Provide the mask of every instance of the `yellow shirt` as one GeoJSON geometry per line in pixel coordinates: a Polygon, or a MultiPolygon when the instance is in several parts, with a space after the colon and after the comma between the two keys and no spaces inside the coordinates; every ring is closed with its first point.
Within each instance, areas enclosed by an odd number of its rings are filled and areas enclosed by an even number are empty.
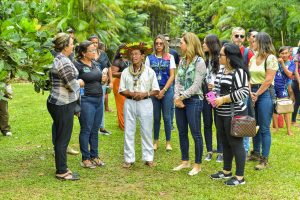
{"type": "Polygon", "coordinates": [[[253,56],[250,61],[249,65],[249,69],[251,77],[250,82],[252,84],[262,84],[265,80],[266,73],[265,70],[265,62],[267,62],[266,64],[266,69],[277,71],[278,69],[278,63],[277,59],[275,55],[270,55],[267,57],[267,61],[266,60],[259,65],[256,65],[256,62],[257,56],[253,56]]]}

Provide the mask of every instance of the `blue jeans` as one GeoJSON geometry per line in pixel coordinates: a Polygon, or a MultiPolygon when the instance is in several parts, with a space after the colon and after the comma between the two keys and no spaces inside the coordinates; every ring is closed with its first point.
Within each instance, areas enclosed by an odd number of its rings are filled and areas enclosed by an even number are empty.
{"type": "Polygon", "coordinates": [[[203,101],[198,98],[200,97],[196,96],[194,96],[184,100],[183,102],[185,106],[184,108],[176,108],[175,113],[176,117],[176,121],[179,134],[181,154],[182,154],[182,161],[188,161],[189,159],[189,147],[188,128],[189,126],[193,137],[195,146],[195,163],[200,164],[202,161],[203,148],[203,144],[201,132],[201,114],[203,107],[203,101]]]}
{"type": "Polygon", "coordinates": [[[81,99],[81,111],[79,119],[80,125],[80,133],[79,138],[80,148],[82,155],[82,160],[85,160],[98,157],[98,130],[102,119],[103,107],[102,96],[98,97],[82,96],[81,99]],[[89,144],[90,146],[90,151],[89,148],[89,144]]]}
{"type": "Polygon", "coordinates": [[[102,108],[103,106],[102,113],[102,120],[101,120],[99,128],[104,128],[105,124],[105,118],[104,105],[106,90],[107,86],[106,85],[102,85],[102,93],[103,91],[102,95],[103,93],[102,98],[102,108]]]}
{"type": "MultiPolygon", "coordinates": [[[[250,98],[248,95],[243,101],[246,106],[247,104],[248,115],[252,117],[256,117],[253,115],[255,115],[250,108],[251,104],[250,98]]],[[[250,150],[250,138],[248,137],[244,137],[243,139],[243,143],[247,156],[248,154],[248,153],[250,150]]]]}
{"type": "MultiPolygon", "coordinates": [[[[173,120],[174,122],[175,108],[174,101],[172,100],[171,116],[171,128],[174,128],[174,125],[173,120]]],[[[174,94],[175,90],[174,92],[175,82],[174,80],[172,84],[173,94],[174,94]]]]}
{"type": "MultiPolygon", "coordinates": [[[[204,99],[203,102],[203,116],[204,130],[204,134],[206,146],[207,152],[211,152],[213,151],[212,142],[212,133],[213,113],[213,109],[211,105],[209,104],[208,103],[206,99],[204,99]]],[[[221,138],[220,131],[216,130],[217,146],[217,151],[218,153],[222,153],[223,151],[221,138]]],[[[214,120],[216,116],[214,111],[214,120]]]]}
{"type": "Polygon", "coordinates": [[[296,118],[298,113],[298,111],[300,104],[300,93],[298,83],[296,80],[293,80],[292,85],[292,87],[295,97],[294,112],[292,114],[292,122],[296,122],[296,118]]]}
{"type": "Polygon", "coordinates": [[[173,86],[171,86],[166,92],[163,98],[161,99],[160,100],[155,97],[151,97],[153,105],[154,125],[154,140],[158,140],[159,138],[160,127],[161,117],[161,111],[163,115],[165,133],[166,137],[166,141],[170,141],[171,137],[171,111],[173,104],[173,98],[174,94],[173,90],[173,86]]]}
{"type": "MultiPolygon", "coordinates": [[[[257,134],[253,139],[253,151],[260,154],[262,147],[262,156],[264,157],[268,157],[270,152],[271,143],[271,139],[270,126],[272,118],[273,112],[273,98],[270,92],[271,89],[269,87],[264,93],[260,95],[255,103],[255,115],[257,123],[259,126],[259,130],[257,134]]],[[[252,92],[256,92],[259,88],[252,88],[252,92]]]]}

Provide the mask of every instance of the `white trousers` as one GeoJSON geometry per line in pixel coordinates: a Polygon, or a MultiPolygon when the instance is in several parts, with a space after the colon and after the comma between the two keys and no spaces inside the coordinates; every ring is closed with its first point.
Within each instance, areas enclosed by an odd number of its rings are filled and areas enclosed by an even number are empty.
{"type": "Polygon", "coordinates": [[[154,152],[152,140],[153,118],[153,105],[150,98],[145,100],[137,101],[129,99],[126,99],[124,105],[124,115],[125,127],[124,156],[125,162],[131,163],[135,162],[135,143],[134,145],[135,140],[136,124],[138,118],[140,124],[140,128],[142,144],[142,160],[147,161],[153,161],[154,157],[154,152]]]}

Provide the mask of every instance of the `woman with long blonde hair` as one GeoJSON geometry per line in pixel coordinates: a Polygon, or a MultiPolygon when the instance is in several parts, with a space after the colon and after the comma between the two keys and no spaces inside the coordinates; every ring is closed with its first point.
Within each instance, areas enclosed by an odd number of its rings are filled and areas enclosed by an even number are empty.
{"type": "Polygon", "coordinates": [[[168,43],[163,35],[158,35],[154,40],[154,53],[150,55],[146,58],[145,66],[150,67],[155,71],[159,86],[160,86],[160,91],[158,95],[154,97],[151,97],[153,103],[154,125],[154,150],[157,150],[158,146],[159,135],[160,129],[161,113],[163,114],[164,126],[166,138],[166,150],[168,151],[173,150],[170,143],[171,137],[171,110],[173,105],[172,101],[174,94],[173,86],[174,76],[176,66],[174,56],[168,53],[168,43]]]}
{"type": "Polygon", "coordinates": [[[203,150],[203,144],[201,130],[201,114],[203,107],[203,98],[202,83],[205,77],[206,71],[206,66],[203,59],[204,55],[199,38],[193,33],[188,32],[183,35],[180,42],[180,47],[183,54],[183,57],[179,64],[178,71],[175,81],[175,90],[174,101],[176,108],[175,112],[176,116],[176,121],[178,129],[180,142],[180,147],[182,156],[181,160],[181,164],[173,169],[175,171],[190,167],[189,158],[189,150],[188,127],[189,127],[194,140],[195,148],[195,162],[192,170],[188,173],[191,177],[197,174],[201,171],[201,166],[203,150]]]}

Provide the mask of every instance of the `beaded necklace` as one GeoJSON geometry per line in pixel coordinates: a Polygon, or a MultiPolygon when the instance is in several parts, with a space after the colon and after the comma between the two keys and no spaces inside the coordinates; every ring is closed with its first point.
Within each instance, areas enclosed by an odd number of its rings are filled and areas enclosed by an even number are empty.
{"type": "Polygon", "coordinates": [[[141,75],[145,68],[145,67],[142,63],[141,65],[137,71],[135,72],[134,73],[134,68],[132,64],[129,66],[129,71],[130,73],[133,77],[134,82],[134,86],[137,86],[137,82],[139,79],[141,75]]]}

